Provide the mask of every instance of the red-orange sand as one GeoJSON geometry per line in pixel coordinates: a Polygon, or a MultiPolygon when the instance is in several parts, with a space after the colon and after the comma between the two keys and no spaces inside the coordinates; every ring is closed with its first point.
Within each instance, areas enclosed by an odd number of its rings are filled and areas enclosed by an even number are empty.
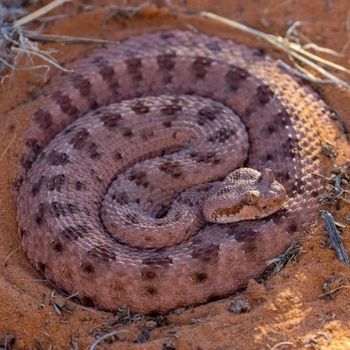
{"type": "MultiPolygon", "coordinates": [[[[333,250],[324,247],[325,236],[322,222],[310,229],[310,235],[301,236],[302,252],[297,262],[291,262],[278,274],[270,277],[261,284],[251,281],[247,290],[240,293],[240,298],[246,298],[251,310],[241,314],[229,313],[230,298],[225,299],[179,312],[169,314],[166,319],[144,319],[123,325],[113,325],[114,314],[85,309],[71,301],[65,302],[62,298],[53,296],[53,289],[33,268],[22,251],[17,231],[15,206],[11,192],[11,185],[24,133],[34,109],[40,102],[40,98],[31,103],[32,95],[40,91],[43,84],[42,74],[22,72],[16,74],[2,86],[0,94],[0,162],[0,350],[3,345],[5,332],[12,345],[12,349],[87,349],[96,339],[94,335],[108,333],[115,330],[127,330],[114,338],[101,342],[96,349],[221,349],[281,349],[350,349],[350,267],[339,262],[333,250]],[[329,297],[320,297],[322,293],[342,286],[340,290],[329,297]],[[60,312],[55,304],[63,306],[60,312]],[[146,342],[137,345],[137,339],[146,342]],[[8,150],[2,155],[9,144],[8,150]]],[[[309,1],[287,0],[212,0],[190,1],[184,6],[195,11],[205,10],[214,12],[269,33],[284,35],[289,26],[296,21],[303,21],[302,33],[318,45],[326,46],[343,53],[335,62],[348,65],[350,33],[345,29],[350,7],[349,0],[315,0],[309,1]]],[[[262,42],[245,34],[211,22],[177,15],[173,16],[164,11],[159,14],[148,10],[146,17],[129,19],[122,17],[103,23],[109,10],[80,11],[77,1],[61,7],[49,15],[67,14],[66,18],[59,18],[47,24],[44,33],[115,39],[120,39],[136,33],[172,27],[185,28],[189,26],[204,32],[231,38],[255,47],[262,47],[275,57],[288,59],[262,42]]],[[[350,127],[350,94],[333,86],[319,85],[316,87],[330,106],[338,112],[340,118],[350,127]]],[[[62,63],[76,59],[93,45],[67,45],[59,44],[42,44],[43,49],[54,48],[58,51],[55,57],[62,63]]],[[[330,207],[337,219],[344,222],[348,207],[344,204],[340,211],[330,207]]],[[[334,162],[339,165],[345,161],[343,141],[337,145],[339,156],[334,162]]],[[[344,229],[343,236],[345,246],[350,253],[350,229],[344,229]]],[[[103,4],[97,1],[83,1],[90,4],[103,4]]]]}

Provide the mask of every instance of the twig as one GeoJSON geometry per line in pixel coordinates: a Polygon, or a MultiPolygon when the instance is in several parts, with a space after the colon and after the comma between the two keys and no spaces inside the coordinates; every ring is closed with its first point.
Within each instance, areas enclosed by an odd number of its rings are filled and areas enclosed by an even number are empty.
{"type": "Polygon", "coordinates": [[[87,349],[88,350],[94,350],[99,343],[105,339],[121,333],[126,333],[129,331],[125,330],[118,330],[105,334],[92,343],[87,349]]]}
{"type": "Polygon", "coordinates": [[[286,250],[284,253],[277,257],[269,260],[265,263],[268,265],[274,264],[275,265],[272,271],[272,272],[276,274],[277,273],[287,264],[291,261],[296,261],[298,256],[300,255],[301,249],[300,243],[298,241],[294,241],[286,250]]]}
{"type": "Polygon", "coordinates": [[[24,48],[20,47],[12,47],[11,50],[16,53],[27,53],[29,58],[32,63],[32,55],[37,56],[51,63],[51,64],[56,66],[56,68],[64,69],[64,67],[61,67],[57,62],[52,56],[52,53],[56,53],[58,51],[52,50],[44,51],[39,49],[36,45],[33,47],[29,46],[24,48]]]}
{"type": "Polygon", "coordinates": [[[347,194],[350,194],[350,191],[342,187],[349,185],[349,168],[347,164],[342,167],[337,167],[332,170],[332,174],[329,178],[317,173],[312,174],[317,176],[326,181],[330,185],[330,189],[325,192],[324,194],[320,195],[319,200],[322,203],[337,203],[339,199],[346,203],[349,203],[346,197],[347,194]]]}
{"type": "Polygon", "coordinates": [[[34,49],[16,47],[12,47],[11,50],[12,51],[16,53],[25,53],[29,55],[30,56],[31,55],[39,57],[45,61],[46,61],[56,68],[61,70],[65,72],[72,72],[72,70],[68,69],[65,68],[57,63],[53,58],[49,56],[49,54],[40,50],[36,49],[32,50],[34,49]]]}
{"type": "Polygon", "coordinates": [[[341,53],[331,49],[319,46],[317,44],[313,43],[308,43],[310,44],[306,44],[302,47],[307,50],[310,49],[331,55],[335,56],[336,57],[344,57],[344,54],[341,53]]]}
{"type": "Polygon", "coordinates": [[[294,343],[286,341],[282,342],[281,342],[274,345],[270,350],[275,350],[283,346],[294,346],[294,343]]]}
{"type": "Polygon", "coordinates": [[[14,135],[7,146],[6,147],[2,153],[0,157],[0,161],[2,161],[5,155],[9,149],[12,145],[15,140],[16,136],[17,135],[14,135]]]}
{"type": "Polygon", "coordinates": [[[50,3],[35,11],[23,17],[18,20],[14,21],[13,26],[13,27],[17,28],[26,24],[42,16],[56,8],[64,4],[73,1],[71,0],[55,0],[50,3]]]}
{"type": "Polygon", "coordinates": [[[342,289],[346,289],[350,288],[350,286],[348,285],[343,285],[338,287],[323,293],[317,296],[320,298],[321,298],[331,295],[335,294],[337,292],[342,289]]]}
{"type": "Polygon", "coordinates": [[[83,310],[95,313],[101,315],[103,314],[103,311],[101,311],[94,309],[93,308],[78,304],[79,303],[76,303],[76,307],[77,307],[83,310]]]}
{"type": "Polygon", "coordinates": [[[124,6],[112,5],[108,6],[110,12],[107,16],[103,22],[104,26],[110,19],[119,17],[125,19],[130,19],[136,16],[142,12],[145,9],[150,6],[150,2],[146,1],[137,6],[128,6],[122,5],[124,6]]]}
{"type": "Polygon", "coordinates": [[[4,261],[4,262],[3,266],[6,267],[7,267],[7,263],[10,257],[18,251],[21,247],[17,247],[17,248],[8,254],[4,261]]]}
{"type": "Polygon", "coordinates": [[[323,84],[328,84],[332,83],[332,80],[328,79],[322,79],[315,77],[311,75],[307,72],[303,68],[296,64],[297,68],[294,68],[289,65],[281,60],[277,60],[278,65],[282,68],[288,72],[306,80],[308,80],[314,83],[323,84]]]}
{"type": "Polygon", "coordinates": [[[23,34],[28,38],[36,41],[45,42],[61,42],[73,44],[118,44],[118,42],[116,41],[102,39],[94,38],[79,37],[62,35],[40,34],[28,31],[24,31],[23,34]]]}
{"type": "Polygon", "coordinates": [[[337,228],[336,223],[332,214],[325,210],[321,210],[323,211],[320,211],[321,216],[325,223],[325,228],[329,236],[330,242],[330,246],[335,250],[339,260],[344,263],[348,265],[350,265],[350,261],[344,246],[342,240],[341,236],[337,228]]]}

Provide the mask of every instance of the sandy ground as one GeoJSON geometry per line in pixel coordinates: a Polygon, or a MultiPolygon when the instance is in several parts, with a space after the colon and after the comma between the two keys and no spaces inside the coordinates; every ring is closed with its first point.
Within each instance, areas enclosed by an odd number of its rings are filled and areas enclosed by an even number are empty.
{"type": "MultiPolygon", "coordinates": [[[[21,248],[16,225],[15,206],[11,193],[11,187],[25,129],[28,125],[32,111],[40,102],[40,98],[32,101],[33,97],[39,94],[43,84],[42,74],[21,71],[5,82],[1,89],[0,106],[1,119],[0,134],[0,308],[0,349],[4,349],[4,338],[7,333],[8,349],[86,349],[98,336],[114,331],[119,332],[100,344],[97,349],[197,349],[350,349],[350,291],[349,287],[350,271],[349,267],[339,262],[333,250],[324,246],[326,238],[321,221],[301,237],[302,250],[296,262],[290,262],[282,271],[258,284],[252,280],[246,290],[232,297],[185,310],[178,310],[165,317],[153,317],[131,316],[124,311],[116,314],[100,312],[84,308],[59,296],[54,290],[31,266],[21,248]],[[229,311],[231,303],[236,306],[240,303],[246,312],[238,314],[229,311]]],[[[185,7],[197,11],[204,9],[217,13],[270,33],[284,35],[288,27],[295,21],[303,21],[302,33],[316,43],[344,53],[343,57],[336,58],[336,62],[347,65],[350,51],[347,45],[350,40],[346,27],[347,18],[350,8],[348,0],[315,0],[306,2],[297,0],[193,1],[189,0],[185,7]]],[[[60,18],[45,24],[44,33],[62,34],[111,39],[120,39],[135,33],[173,27],[184,28],[188,26],[209,33],[231,38],[255,47],[265,48],[267,52],[278,58],[287,58],[254,38],[211,22],[180,15],[172,15],[164,11],[159,14],[148,11],[146,18],[127,19],[119,16],[102,25],[109,11],[102,9],[80,12],[77,2],[62,7],[52,14],[67,14],[66,18],[60,18]]],[[[340,120],[350,127],[350,113],[349,93],[332,86],[319,85],[315,87],[331,107],[338,112],[340,120]]],[[[58,51],[55,56],[59,62],[66,63],[81,55],[93,45],[66,45],[60,44],[43,44],[42,49],[54,48],[58,51]]],[[[349,221],[346,203],[337,207],[327,207],[340,222],[349,221]]],[[[339,141],[337,148],[339,155],[334,161],[334,165],[344,163],[347,149],[344,142],[339,141]]],[[[343,235],[345,247],[350,250],[349,228],[344,228],[343,235]]],[[[102,1],[84,1],[90,4],[101,4],[102,1]]]]}

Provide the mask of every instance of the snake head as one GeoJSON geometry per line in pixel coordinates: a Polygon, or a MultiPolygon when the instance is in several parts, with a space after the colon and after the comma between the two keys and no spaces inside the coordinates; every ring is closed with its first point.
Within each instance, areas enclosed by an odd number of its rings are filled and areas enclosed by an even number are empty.
{"type": "Polygon", "coordinates": [[[249,168],[243,168],[236,170],[226,177],[224,181],[217,183],[217,190],[208,197],[204,202],[202,208],[205,219],[210,222],[223,223],[231,223],[245,220],[258,219],[266,217],[281,209],[286,201],[287,197],[285,188],[275,178],[271,169],[265,169],[261,172],[249,168]]]}

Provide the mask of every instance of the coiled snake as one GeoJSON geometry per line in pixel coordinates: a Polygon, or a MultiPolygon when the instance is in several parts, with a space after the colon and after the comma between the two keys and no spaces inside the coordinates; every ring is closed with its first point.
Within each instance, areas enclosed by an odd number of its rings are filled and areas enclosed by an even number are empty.
{"type": "Polygon", "coordinates": [[[118,45],[95,51],[73,64],[74,73],[56,79],[55,91],[35,113],[27,137],[22,163],[26,173],[18,195],[18,220],[24,248],[33,264],[51,281],[62,290],[76,294],[84,304],[110,310],[126,305],[138,312],[166,312],[179,306],[197,304],[232,292],[263,271],[267,260],[282,252],[310,223],[318,209],[317,198],[321,184],[311,173],[319,171],[321,144],[320,129],[332,129],[327,108],[311,90],[302,86],[273,60],[259,51],[219,38],[179,30],[132,37],[118,45]]]}

